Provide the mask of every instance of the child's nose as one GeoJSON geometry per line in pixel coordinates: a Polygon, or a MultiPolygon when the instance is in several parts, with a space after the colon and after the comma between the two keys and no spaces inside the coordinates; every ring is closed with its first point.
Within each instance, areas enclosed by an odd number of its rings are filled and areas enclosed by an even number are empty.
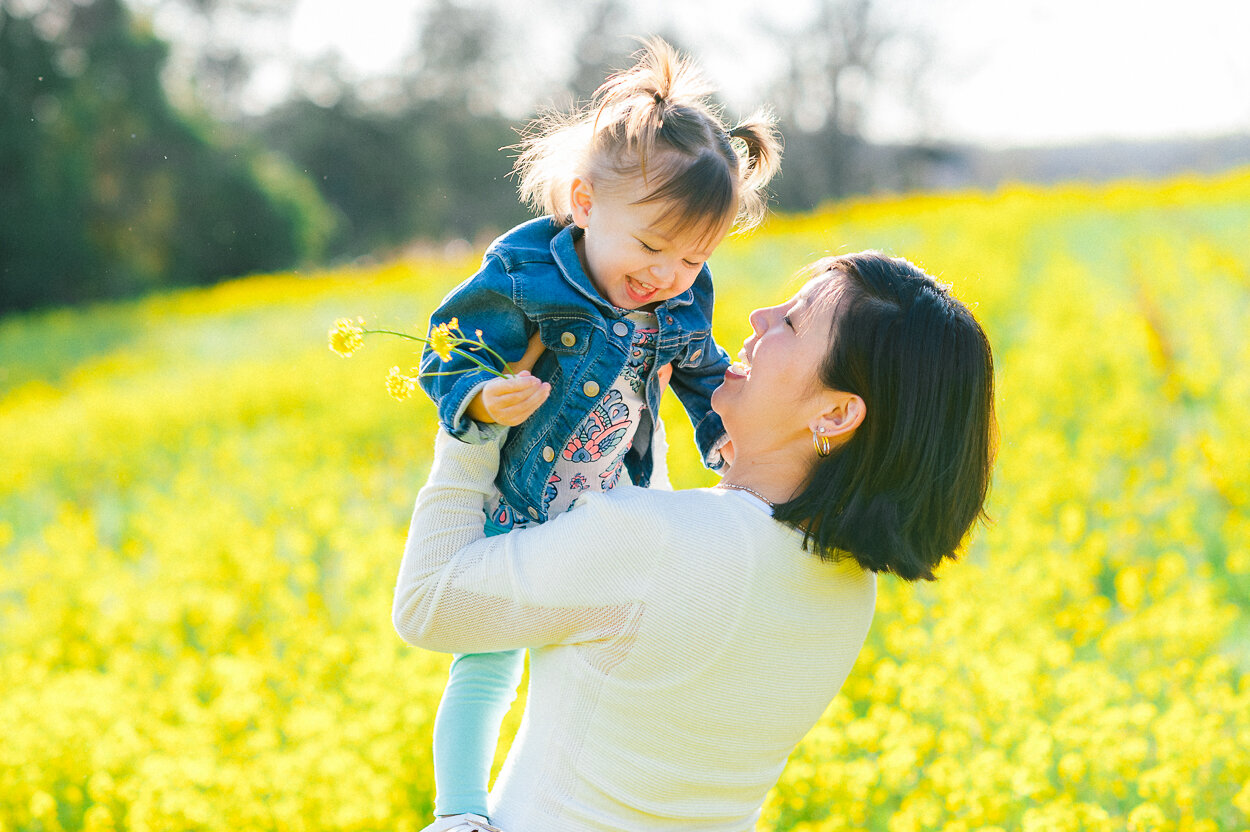
{"type": "Polygon", "coordinates": [[[659,263],[651,266],[650,273],[653,279],[653,284],[660,288],[667,288],[671,286],[675,280],[676,272],[675,268],[671,264],[665,263],[659,263]]]}

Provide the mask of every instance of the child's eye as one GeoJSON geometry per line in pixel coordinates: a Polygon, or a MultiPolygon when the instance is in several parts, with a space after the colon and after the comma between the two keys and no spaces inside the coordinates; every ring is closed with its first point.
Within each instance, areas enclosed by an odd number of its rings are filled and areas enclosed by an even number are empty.
{"type": "Polygon", "coordinates": [[[639,241],[640,246],[648,253],[658,253],[659,249],[654,248],[646,244],[645,242],[639,241]]]}
{"type": "Polygon", "coordinates": [[[789,315],[783,317],[783,322],[793,330],[795,329],[793,322],[789,315]]]}
{"type": "Polygon", "coordinates": [[[691,268],[699,268],[704,264],[700,261],[696,261],[684,260],[686,265],[691,268]]]}

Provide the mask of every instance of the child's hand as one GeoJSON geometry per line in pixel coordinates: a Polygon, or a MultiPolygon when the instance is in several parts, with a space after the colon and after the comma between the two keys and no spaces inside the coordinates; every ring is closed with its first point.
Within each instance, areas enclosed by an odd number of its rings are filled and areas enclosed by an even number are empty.
{"type": "Polygon", "coordinates": [[[550,384],[541,381],[525,369],[513,376],[492,379],[484,385],[469,406],[468,415],[477,421],[492,422],[509,426],[520,425],[544,403],[551,392],[550,384]]]}

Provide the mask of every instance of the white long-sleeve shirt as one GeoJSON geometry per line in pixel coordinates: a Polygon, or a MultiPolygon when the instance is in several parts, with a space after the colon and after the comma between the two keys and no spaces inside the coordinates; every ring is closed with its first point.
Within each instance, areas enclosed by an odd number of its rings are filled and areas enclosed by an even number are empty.
{"type": "Polygon", "coordinates": [[[491,820],[508,832],[675,830],[750,830],[795,745],[817,721],[848,675],[872,621],[876,578],[850,559],[828,564],[801,548],[802,533],[772,519],[765,504],[739,491],[704,489],[673,492],[622,486],[608,493],[588,495],[570,511],[538,527],[485,539],[482,510],[498,465],[497,444],[467,445],[440,432],[429,480],[418,496],[396,588],[393,613],[396,629],[407,642],[433,650],[464,653],[530,647],[530,689],[522,724],[491,795],[491,820]]]}

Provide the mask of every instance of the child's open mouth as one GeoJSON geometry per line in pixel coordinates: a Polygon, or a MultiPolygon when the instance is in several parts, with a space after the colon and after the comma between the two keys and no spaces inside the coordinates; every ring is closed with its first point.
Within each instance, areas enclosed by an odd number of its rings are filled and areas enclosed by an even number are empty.
{"type": "Polygon", "coordinates": [[[627,275],[625,284],[627,292],[632,300],[640,303],[648,301],[655,295],[658,289],[655,287],[637,280],[627,275]]]}

